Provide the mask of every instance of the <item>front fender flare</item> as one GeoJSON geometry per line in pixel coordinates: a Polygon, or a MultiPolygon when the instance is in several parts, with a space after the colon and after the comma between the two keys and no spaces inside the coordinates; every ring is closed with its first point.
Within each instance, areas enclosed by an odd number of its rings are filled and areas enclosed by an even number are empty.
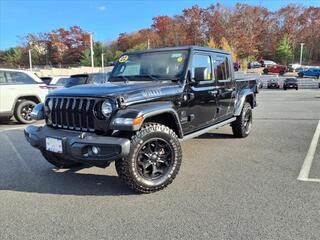
{"type": "Polygon", "coordinates": [[[152,103],[148,103],[135,105],[132,105],[124,109],[119,110],[112,118],[110,124],[110,129],[114,130],[127,131],[136,131],[140,129],[142,125],[144,120],[150,117],[156,116],[164,113],[168,113],[172,115],[175,120],[175,124],[177,125],[179,131],[179,135],[182,136],[182,129],[178,114],[176,111],[172,102],[156,102],[152,103]],[[130,123],[130,119],[134,119],[142,117],[143,121],[136,125],[130,123]],[[123,121],[119,121],[119,119],[123,119],[123,121]]]}

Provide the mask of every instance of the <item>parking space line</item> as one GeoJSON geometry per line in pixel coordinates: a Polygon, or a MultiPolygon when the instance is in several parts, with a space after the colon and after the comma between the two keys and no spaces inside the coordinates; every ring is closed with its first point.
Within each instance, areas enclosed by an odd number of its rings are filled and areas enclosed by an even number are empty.
{"type": "MultiPolygon", "coordinates": [[[[12,130],[17,130],[24,129],[28,126],[26,125],[22,125],[24,126],[20,126],[4,129],[0,129],[0,133],[3,132],[9,131],[12,130]]],[[[33,125],[37,126],[41,126],[44,124],[40,123],[38,123],[33,125]]]]}
{"type": "Polygon", "coordinates": [[[6,129],[2,129],[1,128],[0,133],[3,132],[9,131],[12,130],[18,130],[23,129],[27,126],[23,126],[19,127],[14,127],[6,129]]]}
{"type": "Polygon", "coordinates": [[[305,181],[320,182],[320,179],[309,179],[309,174],[316,150],[319,139],[320,133],[320,119],[319,121],[313,137],[308,151],[298,177],[297,180],[301,181],[305,181]]]}

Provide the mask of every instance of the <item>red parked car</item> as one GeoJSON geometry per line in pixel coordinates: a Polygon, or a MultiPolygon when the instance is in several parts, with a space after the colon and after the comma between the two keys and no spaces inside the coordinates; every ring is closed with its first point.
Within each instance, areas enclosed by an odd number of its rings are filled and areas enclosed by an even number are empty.
{"type": "Polygon", "coordinates": [[[286,72],[288,71],[287,67],[282,65],[269,65],[269,66],[263,69],[263,73],[266,74],[272,73],[276,73],[280,75],[282,75],[286,72]]]}

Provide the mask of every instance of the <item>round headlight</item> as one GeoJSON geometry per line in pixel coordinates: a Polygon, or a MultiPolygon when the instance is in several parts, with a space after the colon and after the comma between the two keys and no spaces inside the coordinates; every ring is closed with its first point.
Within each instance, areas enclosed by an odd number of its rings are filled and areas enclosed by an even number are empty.
{"type": "Polygon", "coordinates": [[[106,117],[109,117],[111,114],[113,110],[112,104],[109,100],[105,100],[102,104],[101,106],[101,110],[102,114],[106,117]]]}

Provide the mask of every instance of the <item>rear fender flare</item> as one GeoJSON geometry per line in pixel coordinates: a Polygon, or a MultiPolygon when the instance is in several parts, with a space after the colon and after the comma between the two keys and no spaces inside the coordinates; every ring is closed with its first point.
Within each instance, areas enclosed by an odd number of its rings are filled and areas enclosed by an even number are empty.
{"type": "Polygon", "coordinates": [[[241,90],[240,90],[236,97],[236,99],[234,111],[234,116],[239,116],[241,113],[243,106],[246,101],[247,97],[250,97],[250,102],[249,102],[252,108],[256,107],[255,106],[255,95],[252,89],[243,89],[241,90]]]}

